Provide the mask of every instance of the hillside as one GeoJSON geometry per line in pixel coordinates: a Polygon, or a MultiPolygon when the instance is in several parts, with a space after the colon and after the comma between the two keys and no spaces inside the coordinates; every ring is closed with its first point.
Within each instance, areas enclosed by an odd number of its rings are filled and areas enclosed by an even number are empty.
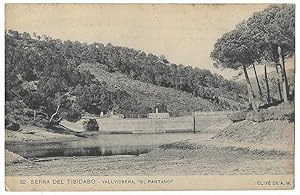
{"type": "MultiPolygon", "coordinates": [[[[275,101],[280,99],[278,87],[278,75],[276,71],[270,71],[268,74],[268,80],[270,91],[270,95],[274,102],[275,101]]],[[[265,80],[264,75],[259,75],[261,76],[258,76],[259,81],[263,96],[263,101],[259,99],[259,91],[256,79],[254,78],[253,78],[250,80],[254,91],[256,96],[257,102],[262,101],[262,104],[266,103],[267,95],[267,89],[265,80]]],[[[288,79],[289,88],[289,92],[292,97],[295,89],[295,70],[293,69],[287,69],[286,71],[288,79]]],[[[246,83],[246,81],[244,79],[242,82],[246,83]]]]}
{"type": "MultiPolygon", "coordinates": [[[[292,72],[295,70],[295,56],[293,55],[285,60],[285,66],[287,73],[292,72]]],[[[275,65],[274,63],[270,63],[267,67],[267,71],[268,75],[271,75],[268,77],[276,76],[276,72],[275,65]]],[[[263,64],[259,64],[255,66],[257,73],[257,75],[262,78],[264,77],[264,68],[263,64]]],[[[248,72],[248,75],[251,80],[255,81],[255,75],[252,67],[251,67],[248,72]]],[[[245,82],[245,78],[243,73],[236,76],[235,80],[238,81],[245,82]]]]}
{"type": "Polygon", "coordinates": [[[196,97],[189,93],[171,88],[163,87],[143,82],[129,78],[125,75],[117,71],[115,72],[109,72],[105,70],[106,66],[99,64],[98,65],[85,63],[78,67],[80,71],[88,70],[95,76],[98,81],[103,82],[107,82],[109,90],[114,91],[118,89],[123,90],[127,92],[133,97],[141,104],[145,106],[153,108],[158,104],[163,104],[167,106],[167,110],[172,113],[180,113],[196,111],[211,111],[222,110],[222,107],[216,104],[204,99],[200,97],[196,97]]]}
{"type": "Polygon", "coordinates": [[[174,115],[184,115],[196,111],[238,110],[245,107],[245,86],[231,80],[224,79],[221,75],[213,74],[208,70],[170,63],[166,58],[126,47],[114,46],[109,43],[105,46],[101,43],[87,44],[78,42],[66,41],[49,37],[40,37],[35,34],[33,38],[28,32],[20,33],[9,29],[5,34],[6,45],[5,70],[6,81],[5,85],[6,109],[6,126],[12,129],[19,129],[19,124],[38,124],[44,126],[51,126],[63,118],[70,121],[77,121],[86,113],[98,115],[102,113],[106,114],[112,111],[124,114],[126,118],[153,112],[155,106],[162,112],[167,111],[174,115]]]}

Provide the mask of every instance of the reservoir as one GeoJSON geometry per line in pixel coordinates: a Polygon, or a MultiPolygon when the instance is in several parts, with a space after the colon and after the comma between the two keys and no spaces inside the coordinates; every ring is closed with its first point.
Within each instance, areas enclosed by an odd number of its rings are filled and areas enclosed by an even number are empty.
{"type": "Polygon", "coordinates": [[[209,135],[205,133],[198,133],[194,134],[189,132],[190,133],[176,133],[154,134],[107,134],[95,133],[87,137],[81,137],[75,140],[69,140],[61,142],[53,142],[31,143],[11,143],[6,145],[6,149],[21,155],[22,156],[27,158],[50,157],[62,157],[85,156],[100,156],[123,155],[138,155],[150,152],[161,145],[170,143],[178,141],[201,138],[206,139],[209,135]]]}

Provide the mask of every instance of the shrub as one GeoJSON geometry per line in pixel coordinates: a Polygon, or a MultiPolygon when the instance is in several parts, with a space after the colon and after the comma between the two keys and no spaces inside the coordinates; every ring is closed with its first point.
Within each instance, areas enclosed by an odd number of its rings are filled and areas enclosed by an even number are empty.
{"type": "Polygon", "coordinates": [[[295,121],[294,120],[294,110],[288,109],[266,109],[262,110],[258,110],[260,111],[257,113],[253,112],[253,111],[248,113],[246,119],[251,121],[258,122],[262,122],[270,120],[287,120],[291,122],[295,121]]]}
{"type": "Polygon", "coordinates": [[[83,125],[86,131],[99,131],[99,127],[97,122],[96,119],[90,119],[83,121],[83,125]]]}
{"type": "Polygon", "coordinates": [[[295,122],[295,112],[292,112],[289,116],[288,114],[288,118],[289,122],[295,122]]]}
{"type": "Polygon", "coordinates": [[[18,131],[20,129],[20,125],[11,121],[10,121],[6,119],[5,120],[5,128],[9,130],[18,131]]]}
{"type": "Polygon", "coordinates": [[[236,112],[231,114],[228,116],[230,120],[234,122],[238,122],[246,119],[247,113],[247,111],[239,111],[241,112],[236,112]]]}
{"type": "Polygon", "coordinates": [[[76,122],[81,119],[81,113],[79,112],[71,112],[73,113],[68,113],[64,115],[64,119],[66,119],[68,121],[72,122],[76,122]]]}

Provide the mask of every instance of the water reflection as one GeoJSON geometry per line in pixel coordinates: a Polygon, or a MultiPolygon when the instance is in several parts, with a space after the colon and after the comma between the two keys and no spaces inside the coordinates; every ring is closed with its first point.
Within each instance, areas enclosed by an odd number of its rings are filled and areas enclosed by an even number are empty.
{"type": "Polygon", "coordinates": [[[160,145],[169,143],[181,140],[189,139],[193,139],[203,137],[203,134],[181,133],[170,133],[168,134],[100,134],[96,134],[91,136],[87,138],[81,138],[78,140],[71,140],[63,142],[32,143],[18,143],[7,145],[6,144],[6,148],[13,152],[17,153],[24,157],[28,158],[39,157],[56,157],[61,156],[61,157],[84,156],[100,156],[123,155],[137,155],[147,153],[155,149],[160,145]]]}

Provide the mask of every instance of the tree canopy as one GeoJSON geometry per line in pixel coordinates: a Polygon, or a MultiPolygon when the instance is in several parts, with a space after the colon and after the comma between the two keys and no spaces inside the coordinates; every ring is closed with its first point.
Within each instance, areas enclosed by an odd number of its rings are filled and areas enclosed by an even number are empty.
{"type": "MultiPolygon", "coordinates": [[[[284,59],[295,53],[295,6],[291,4],[278,4],[276,5],[272,5],[262,11],[254,13],[249,19],[244,21],[239,24],[231,31],[224,34],[214,45],[214,49],[211,53],[211,57],[215,62],[215,66],[220,68],[243,69],[248,86],[249,101],[255,106],[253,103],[254,96],[251,84],[247,72],[247,68],[253,66],[255,72],[255,63],[271,62],[279,64],[282,76],[280,77],[282,84],[282,89],[285,96],[285,101],[287,100],[288,92],[287,76],[286,75],[284,63],[284,59]]],[[[265,77],[267,83],[267,74],[265,77]]]]}

